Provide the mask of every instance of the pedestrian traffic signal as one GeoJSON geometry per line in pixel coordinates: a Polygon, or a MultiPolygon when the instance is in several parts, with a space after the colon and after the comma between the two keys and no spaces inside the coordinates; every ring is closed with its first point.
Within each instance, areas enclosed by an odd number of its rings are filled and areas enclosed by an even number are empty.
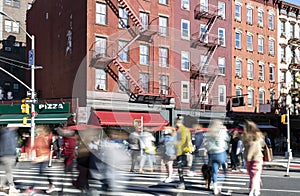
{"type": "Polygon", "coordinates": [[[21,110],[23,114],[30,114],[30,108],[29,104],[26,103],[26,99],[22,99],[21,110]]]}
{"type": "Polygon", "coordinates": [[[27,125],[27,117],[23,117],[22,123],[24,124],[22,125],[27,125]]]}
{"type": "Polygon", "coordinates": [[[287,114],[282,114],[281,117],[281,123],[283,124],[287,124],[288,123],[287,114]]]}

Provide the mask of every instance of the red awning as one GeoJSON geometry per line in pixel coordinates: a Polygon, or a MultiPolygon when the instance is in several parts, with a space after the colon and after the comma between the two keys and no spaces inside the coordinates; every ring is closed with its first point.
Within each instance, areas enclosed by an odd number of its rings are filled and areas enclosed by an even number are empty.
{"type": "Polygon", "coordinates": [[[68,126],[64,127],[64,128],[72,130],[76,130],[80,131],[90,129],[98,129],[103,127],[94,125],[82,124],[78,124],[76,125],[68,126]]]}
{"type": "Polygon", "coordinates": [[[133,126],[134,120],[137,119],[141,119],[142,116],[143,118],[143,125],[147,127],[160,126],[164,126],[168,125],[168,121],[167,121],[162,117],[160,113],[151,113],[135,112],[131,112],[111,111],[94,111],[90,119],[90,124],[99,124],[103,126],[133,126]]]}

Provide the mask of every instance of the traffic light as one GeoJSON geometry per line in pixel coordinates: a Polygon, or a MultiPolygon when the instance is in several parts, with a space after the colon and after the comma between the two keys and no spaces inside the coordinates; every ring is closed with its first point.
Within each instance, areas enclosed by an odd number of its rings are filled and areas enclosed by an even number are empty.
{"type": "Polygon", "coordinates": [[[27,125],[27,117],[23,117],[22,123],[24,124],[22,125],[27,125]]]}
{"type": "Polygon", "coordinates": [[[26,99],[22,99],[21,110],[23,114],[30,114],[30,108],[29,104],[26,103],[26,99]]]}
{"type": "Polygon", "coordinates": [[[287,114],[282,114],[281,117],[281,123],[283,124],[287,124],[288,123],[287,120],[288,122],[287,118],[287,114]]]}

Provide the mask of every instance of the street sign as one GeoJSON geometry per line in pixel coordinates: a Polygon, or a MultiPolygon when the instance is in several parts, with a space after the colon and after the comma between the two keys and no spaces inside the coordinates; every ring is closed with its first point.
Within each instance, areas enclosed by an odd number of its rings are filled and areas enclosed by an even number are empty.
{"type": "Polygon", "coordinates": [[[28,56],[29,54],[28,61],[29,65],[32,66],[34,65],[34,49],[32,49],[28,51],[28,56]]]}

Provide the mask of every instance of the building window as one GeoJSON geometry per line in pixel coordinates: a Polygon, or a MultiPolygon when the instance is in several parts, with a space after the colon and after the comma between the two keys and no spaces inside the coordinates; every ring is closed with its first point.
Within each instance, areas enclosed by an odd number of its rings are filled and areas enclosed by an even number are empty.
{"type": "Polygon", "coordinates": [[[9,21],[11,20],[5,20],[5,31],[8,32],[19,33],[19,27],[20,29],[19,25],[19,22],[9,21]]]}
{"type": "Polygon", "coordinates": [[[168,62],[169,64],[169,49],[164,47],[160,47],[159,50],[159,66],[163,67],[167,67],[169,66],[168,62]]]}
{"type": "Polygon", "coordinates": [[[225,43],[225,29],[221,28],[218,28],[218,44],[222,46],[223,46],[227,45],[225,43]]]}
{"type": "Polygon", "coordinates": [[[280,34],[284,36],[286,36],[285,29],[285,22],[284,21],[280,21],[280,34]]]}
{"type": "Polygon", "coordinates": [[[19,8],[20,6],[20,1],[18,0],[5,0],[5,5],[6,5],[19,8]]]}
{"type": "Polygon", "coordinates": [[[159,0],[159,4],[168,5],[168,0],[159,0]]]}
{"type": "Polygon", "coordinates": [[[98,2],[96,2],[96,23],[98,24],[105,25],[107,22],[107,18],[106,20],[107,14],[107,9],[106,4],[98,2]]]}
{"type": "Polygon", "coordinates": [[[219,105],[225,105],[226,103],[226,86],[224,85],[219,85],[218,92],[219,101],[219,105]]]}
{"type": "Polygon", "coordinates": [[[182,19],[181,22],[181,37],[184,39],[190,39],[190,21],[189,21],[182,19]]]}
{"type": "Polygon", "coordinates": [[[127,10],[126,12],[125,8],[119,8],[119,28],[127,28],[129,25],[129,20],[127,10]]]}
{"type": "Polygon", "coordinates": [[[241,49],[242,43],[241,44],[242,39],[241,41],[242,36],[240,32],[236,32],[235,35],[235,46],[237,49],[241,49]]]}
{"type": "Polygon", "coordinates": [[[242,88],[240,87],[236,87],[236,97],[242,96],[242,88]]]}
{"type": "Polygon", "coordinates": [[[149,65],[149,58],[150,60],[149,54],[150,50],[149,52],[149,45],[144,44],[140,44],[140,64],[145,65],[149,65]]]}
{"type": "Polygon", "coordinates": [[[190,85],[188,81],[181,81],[181,102],[189,103],[187,102],[189,102],[190,90],[190,85]]]}
{"type": "Polygon", "coordinates": [[[258,25],[259,27],[263,27],[263,12],[264,11],[260,10],[258,12],[258,25]]]}
{"type": "Polygon", "coordinates": [[[247,67],[247,78],[249,79],[253,79],[254,75],[253,73],[254,71],[254,66],[253,62],[249,61],[248,60],[247,67]]]}
{"type": "Polygon", "coordinates": [[[259,104],[264,104],[265,102],[265,92],[262,90],[260,90],[259,93],[259,104]]]}
{"type": "Polygon", "coordinates": [[[276,81],[275,80],[275,70],[274,66],[270,66],[269,71],[269,76],[270,76],[269,80],[272,82],[276,81]]]}
{"type": "Polygon", "coordinates": [[[119,51],[122,50],[121,54],[120,52],[119,55],[119,60],[125,62],[129,62],[129,48],[125,46],[128,44],[128,41],[119,40],[119,51]]]}
{"type": "Polygon", "coordinates": [[[241,15],[242,17],[241,10],[241,5],[237,4],[235,4],[235,20],[237,21],[241,21],[242,20],[241,15]]]}
{"type": "Polygon", "coordinates": [[[294,38],[295,34],[295,25],[291,23],[290,24],[290,38],[294,38]]]}
{"type": "Polygon", "coordinates": [[[129,89],[129,82],[127,78],[119,71],[118,75],[119,77],[119,83],[118,81],[119,87],[119,91],[124,92],[128,91],[126,90],[129,89]]]}
{"type": "Polygon", "coordinates": [[[159,35],[162,36],[168,36],[168,18],[163,16],[159,16],[159,35]]]}
{"type": "Polygon", "coordinates": [[[270,102],[273,107],[275,103],[274,104],[275,98],[275,91],[276,90],[272,89],[270,91],[270,102]]]}
{"type": "Polygon", "coordinates": [[[286,47],[285,46],[281,46],[280,51],[281,58],[281,62],[286,62],[286,47]]]}
{"type": "Polygon", "coordinates": [[[225,75],[226,69],[226,62],[225,57],[218,57],[218,64],[219,70],[219,74],[225,75]]]}
{"type": "Polygon", "coordinates": [[[107,81],[106,72],[103,70],[105,69],[96,69],[95,71],[96,75],[95,78],[96,76],[95,81],[96,79],[95,84],[95,89],[98,90],[107,90],[106,85],[106,79],[107,81]]]}
{"type": "Polygon", "coordinates": [[[20,88],[20,87],[19,83],[13,83],[13,88],[14,92],[18,92],[20,88]]]}
{"type": "Polygon", "coordinates": [[[274,30],[274,15],[273,14],[269,14],[268,17],[268,27],[270,30],[274,30]]]}
{"type": "Polygon", "coordinates": [[[208,85],[205,83],[201,83],[200,86],[200,93],[199,98],[200,96],[200,102],[201,104],[205,103],[206,105],[208,102],[208,85]]]}
{"type": "Polygon", "coordinates": [[[236,76],[238,77],[242,77],[242,60],[238,59],[236,59],[236,76]]]}
{"type": "Polygon", "coordinates": [[[225,2],[219,1],[218,2],[218,15],[223,19],[227,18],[226,17],[226,6],[225,2]]]}
{"type": "Polygon", "coordinates": [[[272,56],[276,55],[275,54],[275,40],[273,39],[269,39],[269,54],[272,56]]]}
{"type": "Polygon", "coordinates": [[[254,102],[254,90],[252,89],[248,89],[248,106],[253,106],[254,102]]]}
{"type": "Polygon", "coordinates": [[[264,81],[264,64],[263,63],[259,63],[259,80],[264,81]]]}
{"type": "Polygon", "coordinates": [[[208,12],[208,0],[200,0],[200,11],[203,12],[208,12]]]}
{"type": "Polygon", "coordinates": [[[264,51],[264,38],[259,36],[258,39],[258,51],[259,53],[263,53],[264,51]]]}
{"type": "Polygon", "coordinates": [[[160,94],[168,95],[166,94],[168,94],[169,84],[169,76],[165,75],[161,75],[160,78],[160,94]]]}
{"type": "Polygon", "coordinates": [[[247,50],[249,51],[253,51],[253,35],[249,34],[247,34],[247,50]]]}
{"type": "Polygon", "coordinates": [[[102,37],[98,37],[97,35],[95,45],[96,56],[99,57],[106,57],[107,55],[107,38],[102,37]]]}
{"type": "Polygon", "coordinates": [[[144,92],[149,92],[149,74],[147,73],[140,73],[140,80],[142,88],[146,91],[144,92]]]}
{"type": "Polygon", "coordinates": [[[247,24],[251,24],[252,26],[253,22],[253,9],[249,7],[247,9],[247,14],[246,12],[247,16],[247,22],[246,20],[247,24]]]}
{"type": "Polygon", "coordinates": [[[201,41],[202,41],[206,43],[208,43],[208,34],[206,34],[207,30],[207,25],[201,24],[200,27],[201,33],[200,37],[201,41]]]}
{"type": "Polygon", "coordinates": [[[190,0],[181,0],[181,8],[186,10],[190,10],[190,0]]]}
{"type": "Polygon", "coordinates": [[[208,66],[204,66],[207,64],[208,56],[209,55],[201,55],[200,58],[200,72],[203,73],[207,73],[207,70],[208,66]]]}
{"type": "Polygon", "coordinates": [[[189,71],[190,69],[190,53],[187,51],[181,51],[181,69],[185,71],[189,71]]]}
{"type": "Polygon", "coordinates": [[[140,12],[140,19],[143,25],[144,29],[148,29],[149,23],[149,14],[144,12],[140,12]]]}

